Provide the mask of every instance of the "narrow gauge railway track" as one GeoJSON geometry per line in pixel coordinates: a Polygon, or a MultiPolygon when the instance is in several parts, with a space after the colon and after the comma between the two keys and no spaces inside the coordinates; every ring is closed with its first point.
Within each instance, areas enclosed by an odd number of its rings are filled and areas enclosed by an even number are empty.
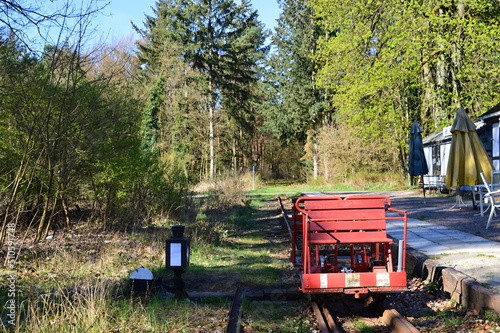
{"type": "Polygon", "coordinates": [[[353,332],[357,330],[352,323],[372,323],[366,325],[370,327],[370,332],[379,333],[391,332],[400,333],[419,333],[418,329],[412,325],[409,321],[395,310],[391,308],[384,302],[375,307],[365,307],[355,313],[354,314],[347,304],[348,311],[345,311],[346,305],[344,302],[326,302],[322,297],[318,297],[318,299],[311,302],[311,306],[317,321],[321,333],[338,333],[353,332]]]}

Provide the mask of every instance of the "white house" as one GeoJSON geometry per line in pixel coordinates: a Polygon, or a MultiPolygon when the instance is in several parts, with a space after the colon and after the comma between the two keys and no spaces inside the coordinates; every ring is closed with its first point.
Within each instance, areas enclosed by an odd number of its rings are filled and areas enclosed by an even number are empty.
{"type": "Polygon", "coordinates": [[[485,125],[485,131],[488,132],[484,140],[480,137],[486,150],[492,161],[494,166],[495,170],[500,170],[500,106],[500,102],[482,115],[478,117],[485,125]]]}
{"type": "Polygon", "coordinates": [[[442,130],[434,133],[424,138],[423,141],[424,151],[429,171],[429,175],[436,176],[445,176],[452,136],[450,130],[452,126],[447,126],[442,130]]]}
{"type": "MultiPolygon", "coordinates": [[[[426,178],[428,183],[442,182],[446,175],[452,135],[451,131],[451,126],[448,126],[424,138],[423,139],[424,151],[429,170],[429,174],[426,178]]],[[[500,112],[500,104],[496,106],[496,111],[492,112],[493,108],[478,118],[482,121],[474,123],[479,137],[488,155],[493,162],[495,170],[499,170],[500,164],[500,132],[499,128],[500,112]]]]}

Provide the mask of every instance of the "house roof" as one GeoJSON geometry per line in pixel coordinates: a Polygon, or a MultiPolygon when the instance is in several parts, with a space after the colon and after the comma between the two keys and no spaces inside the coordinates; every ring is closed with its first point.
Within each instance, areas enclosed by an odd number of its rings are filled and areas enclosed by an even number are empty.
{"type": "Polygon", "coordinates": [[[491,108],[486,112],[480,116],[478,118],[481,120],[485,120],[493,118],[498,119],[500,116],[500,103],[497,104],[491,108]]]}
{"type": "MultiPolygon", "coordinates": [[[[438,144],[442,142],[451,141],[452,136],[451,129],[452,126],[448,126],[441,129],[443,130],[437,131],[424,138],[423,139],[423,146],[427,145],[438,144]]],[[[476,131],[485,125],[485,123],[481,121],[482,122],[475,122],[474,124],[476,127],[476,131]]],[[[500,113],[500,104],[499,106],[499,115],[500,113]]]]}
{"type": "Polygon", "coordinates": [[[423,139],[423,144],[426,145],[439,143],[439,142],[451,140],[451,131],[450,133],[451,126],[448,126],[443,129],[439,131],[435,132],[424,138],[423,139]]]}

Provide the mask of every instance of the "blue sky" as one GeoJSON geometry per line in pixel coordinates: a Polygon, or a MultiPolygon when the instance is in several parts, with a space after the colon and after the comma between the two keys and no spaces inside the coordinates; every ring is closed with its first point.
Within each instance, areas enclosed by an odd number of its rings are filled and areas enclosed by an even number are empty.
{"type": "MultiPolygon", "coordinates": [[[[152,7],[154,7],[156,0],[109,0],[110,4],[105,9],[103,14],[98,15],[94,22],[99,34],[103,36],[109,41],[116,39],[131,36],[134,32],[130,23],[131,19],[138,27],[142,28],[145,15],[153,15],[152,7]]],[[[266,26],[266,28],[272,30],[280,14],[280,10],[276,0],[250,0],[253,8],[258,11],[259,18],[266,26]]]]}

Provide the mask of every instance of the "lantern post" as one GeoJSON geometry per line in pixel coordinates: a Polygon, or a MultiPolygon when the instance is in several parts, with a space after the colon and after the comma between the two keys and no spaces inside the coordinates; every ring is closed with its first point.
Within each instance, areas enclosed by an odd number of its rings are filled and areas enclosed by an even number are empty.
{"type": "Polygon", "coordinates": [[[190,238],[184,236],[185,227],[182,225],[174,225],[172,228],[172,237],[166,240],[166,268],[174,271],[174,282],[175,296],[179,299],[187,297],[187,295],[182,278],[183,271],[189,266],[190,248],[190,238]]]}

